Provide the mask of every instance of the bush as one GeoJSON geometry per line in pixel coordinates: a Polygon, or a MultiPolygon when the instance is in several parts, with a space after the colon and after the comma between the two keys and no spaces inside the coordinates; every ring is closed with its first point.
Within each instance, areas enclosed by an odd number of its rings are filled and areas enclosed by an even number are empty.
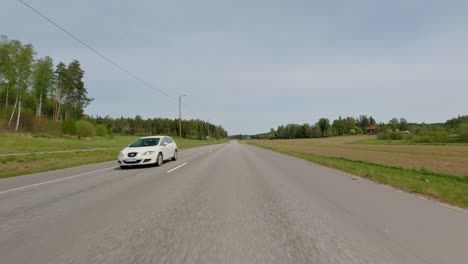
{"type": "Polygon", "coordinates": [[[406,138],[406,134],[404,132],[398,131],[394,131],[390,129],[387,129],[384,134],[380,134],[378,135],[378,139],[387,140],[402,140],[406,138]]]}
{"type": "Polygon", "coordinates": [[[462,141],[467,142],[468,142],[468,123],[464,123],[460,124],[460,125],[458,129],[458,133],[460,136],[462,141]]]}
{"type": "Polygon", "coordinates": [[[61,126],[61,130],[63,134],[75,135],[76,133],[76,120],[73,120],[72,119],[68,120],[62,121],[61,126]]]}
{"type": "Polygon", "coordinates": [[[76,127],[76,133],[79,139],[83,137],[91,137],[96,135],[96,129],[92,123],[86,120],[79,120],[81,121],[77,121],[75,125],[76,127]]]}
{"type": "Polygon", "coordinates": [[[104,125],[100,124],[96,126],[96,135],[102,137],[106,137],[108,134],[107,128],[104,125]]]}
{"type": "Polygon", "coordinates": [[[448,140],[448,134],[446,131],[440,130],[433,130],[435,131],[431,131],[424,135],[420,135],[413,138],[413,141],[419,143],[446,143],[448,140]]]}

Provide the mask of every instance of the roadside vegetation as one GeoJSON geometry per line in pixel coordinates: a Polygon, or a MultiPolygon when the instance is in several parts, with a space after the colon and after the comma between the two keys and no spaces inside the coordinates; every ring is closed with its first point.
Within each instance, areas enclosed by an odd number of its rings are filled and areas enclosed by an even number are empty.
{"type": "Polygon", "coordinates": [[[321,138],[325,137],[349,135],[377,135],[377,139],[385,141],[403,140],[407,143],[422,144],[468,143],[468,115],[456,117],[448,120],[444,123],[425,124],[411,123],[404,118],[393,118],[386,123],[382,122],[378,122],[371,116],[361,115],[358,117],[340,117],[332,121],[326,118],[321,118],[314,124],[296,124],[280,125],[277,129],[271,128],[269,133],[264,133],[253,135],[234,135],[230,138],[243,139],[271,139],[269,140],[282,139],[321,138]]]}
{"type": "Polygon", "coordinates": [[[78,60],[54,63],[54,59],[48,56],[39,59],[32,45],[9,39],[5,36],[0,36],[0,178],[13,176],[116,159],[118,151],[139,137],[153,135],[168,135],[174,137],[180,149],[223,142],[228,133],[221,127],[201,120],[182,120],[182,140],[177,138],[179,126],[177,119],[159,118],[143,118],[138,115],[133,118],[125,117],[116,118],[85,115],[85,108],[94,100],[88,97],[87,89],[83,80],[85,73],[78,60]],[[24,155],[6,155],[4,154],[32,153],[24,155]],[[49,153],[58,151],[70,151],[66,153],[49,153]]]}
{"type": "MultiPolygon", "coordinates": [[[[144,119],[138,115],[133,118],[124,117],[116,118],[85,115],[85,108],[94,100],[88,97],[87,89],[83,80],[85,73],[77,59],[68,63],[62,62],[55,64],[52,58],[48,56],[38,58],[32,44],[24,44],[17,40],[11,40],[4,36],[0,36],[0,132],[31,133],[48,137],[60,136],[64,134],[76,136],[78,139],[97,136],[102,137],[117,135],[152,135],[161,134],[173,136],[178,135],[178,120],[158,117],[144,119]]],[[[200,120],[182,120],[182,137],[192,139],[223,138],[227,137],[227,133],[222,127],[200,120]]]]}
{"type": "Polygon", "coordinates": [[[401,142],[397,144],[373,144],[380,141],[373,136],[342,136],[317,139],[271,140],[253,140],[245,141],[249,144],[273,150],[337,169],[406,191],[425,195],[455,205],[468,208],[468,159],[468,147],[461,145],[406,145],[401,142]]]}
{"type": "MultiPolygon", "coordinates": [[[[33,173],[53,170],[94,163],[115,160],[119,151],[138,138],[138,136],[115,136],[111,138],[93,137],[95,138],[83,138],[78,141],[75,137],[67,136],[50,138],[36,137],[30,134],[0,134],[0,142],[5,143],[0,146],[0,153],[4,154],[25,153],[21,155],[0,155],[0,178],[4,178],[33,173]]],[[[206,140],[190,139],[182,139],[174,138],[180,149],[182,149],[226,142],[224,139],[210,139],[206,140]]]]}

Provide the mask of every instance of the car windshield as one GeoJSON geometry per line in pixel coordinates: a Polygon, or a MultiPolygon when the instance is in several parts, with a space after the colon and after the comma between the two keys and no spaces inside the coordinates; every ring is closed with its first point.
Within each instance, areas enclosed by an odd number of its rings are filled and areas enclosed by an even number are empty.
{"type": "Polygon", "coordinates": [[[140,147],[155,146],[159,144],[160,138],[141,138],[132,143],[129,147],[140,147]]]}

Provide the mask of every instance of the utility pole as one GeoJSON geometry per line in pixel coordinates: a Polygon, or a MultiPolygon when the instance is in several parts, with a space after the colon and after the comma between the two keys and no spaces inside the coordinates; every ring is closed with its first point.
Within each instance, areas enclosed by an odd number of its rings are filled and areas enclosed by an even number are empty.
{"type": "Polygon", "coordinates": [[[182,137],[182,120],[181,107],[182,97],[187,95],[184,94],[183,95],[179,95],[179,136],[180,140],[179,144],[179,148],[181,147],[182,137]]]}

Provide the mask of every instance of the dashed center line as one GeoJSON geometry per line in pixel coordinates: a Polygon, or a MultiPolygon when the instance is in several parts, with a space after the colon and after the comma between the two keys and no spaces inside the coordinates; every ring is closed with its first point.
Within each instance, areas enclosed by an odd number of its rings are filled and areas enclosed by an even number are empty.
{"type": "Polygon", "coordinates": [[[182,164],[166,172],[169,173],[170,173],[188,164],[188,162],[186,162],[182,164]]]}

